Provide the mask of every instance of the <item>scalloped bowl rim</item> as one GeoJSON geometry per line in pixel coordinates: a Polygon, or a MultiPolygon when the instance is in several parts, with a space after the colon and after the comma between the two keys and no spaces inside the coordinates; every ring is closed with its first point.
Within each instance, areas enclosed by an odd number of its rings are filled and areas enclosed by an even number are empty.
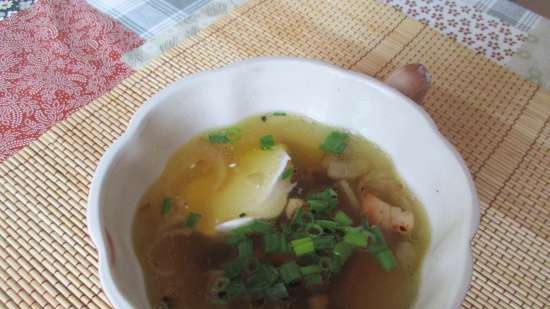
{"type": "MultiPolygon", "coordinates": [[[[87,223],[90,236],[98,251],[99,277],[101,285],[112,305],[116,308],[122,307],[131,308],[130,304],[125,297],[121,295],[113,279],[110,267],[108,262],[107,249],[108,240],[101,230],[101,222],[100,215],[102,210],[99,201],[104,181],[108,171],[116,155],[124,149],[126,145],[132,141],[147,115],[153,110],[162,105],[162,101],[182,85],[196,79],[203,78],[226,71],[257,64],[273,62],[292,62],[322,67],[327,73],[344,75],[348,78],[364,83],[379,90],[388,96],[414,108],[415,112],[419,114],[432,130],[439,141],[454,157],[463,170],[465,178],[470,190],[471,200],[469,207],[469,242],[473,239],[478,228],[480,219],[479,203],[474,183],[466,164],[456,149],[441,133],[427,112],[414,102],[396,90],[376,79],[366,75],[341,68],[337,66],[316,60],[290,57],[259,57],[233,63],[216,69],[204,71],[190,75],[176,81],[153,96],[142,105],[132,117],[125,132],[109,147],[101,158],[94,174],[88,198],[87,223]]],[[[473,270],[473,261],[471,245],[468,245],[468,251],[464,252],[466,260],[463,271],[461,286],[451,308],[458,308],[462,302],[468,290],[473,270]]]]}

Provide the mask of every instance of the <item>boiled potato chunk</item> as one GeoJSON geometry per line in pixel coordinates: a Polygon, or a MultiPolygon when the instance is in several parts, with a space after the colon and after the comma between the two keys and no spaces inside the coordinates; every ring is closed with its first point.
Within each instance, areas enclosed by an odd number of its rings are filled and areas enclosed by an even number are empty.
{"type": "Polygon", "coordinates": [[[292,185],[289,180],[281,180],[281,175],[285,169],[290,159],[284,147],[278,145],[269,150],[254,149],[243,155],[238,165],[229,173],[225,183],[218,192],[214,192],[208,203],[209,216],[213,217],[216,225],[239,218],[243,213],[248,217],[262,219],[273,219],[282,213],[287,202],[287,197],[292,185]]]}

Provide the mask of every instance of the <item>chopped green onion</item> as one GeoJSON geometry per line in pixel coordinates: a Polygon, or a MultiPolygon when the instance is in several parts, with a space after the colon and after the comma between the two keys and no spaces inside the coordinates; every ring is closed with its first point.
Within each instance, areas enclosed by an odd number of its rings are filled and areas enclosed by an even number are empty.
{"type": "Polygon", "coordinates": [[[172,207],[172,199],[168,197],[165,197],[163,201],[161,210],[161,214],[164,215],[168,214],[171,211],[172,207]]]}
{"type": "Polygon", "coordinates": [[[256,272],[259,268],[260,267],[260,263],[256,258],[252,257],[247,259],[246,260],[245,269],[248,274],[256,272]]]}
{"type": "Polygon", "coordinates": [[[230,245],[235,246],[242,241],[246,240],[248,238],[243,234],[232,234],[226,241],[226,243],[230,245]]]}
{"type": "Polygon", "coordinates": [[[291,262],[286,263],[279,267],[279,272],[284,283],[287,284],[291,284],[299,280],[301,277],[300,267],[296,264],[297,263],[293,261],[291,262]]]}
{"type": "Polygon", "coordinates": [[[292,167],[288,167],[288,168],[284,170],[281,176],[281,179],[284,180],[293,176],[294,170],[292,167]]]}
{"type": "Polygon", "coordinates": [[[262,220],[256,220],[248,224],[240,227],[233,230],[233,234],[238,235],[258,234],[262,234],[271,233],[273,230],[273,226],[269,222],[262,220]]]}
{"type": "Polygon", "coordinates": [[[337,205],[337,194],[331,187],[320,192],[312,193],[307,196],[308,205],[312,212],[318,213],[323,212],[331,211],[335,209],[337,205]]]}
{"type": "Polygon", "coordinates": [[[240,297],[246,294],[247,292],[246,287],[243,282],[237,281],[233,281],[227,286],[226,290],[227,296],[225,297],[229,300],[240,297]]]}
{"type": "Polygon", "coordinates": [[[230,141],[230,142],[234,142],[240,139],[241,137],[241,133],[239,129],[235,127],[230,127],[225,130],[226,135],[230,141]]]}
{"type": "Polygon", "coordinates": [[[349,229],[344,236],[344,241],[349,244],[358,247],[366,248],[368,241],[368,236],[369,234],[367,232],[360,229],[349,229]]]}
{"type": "Polygon", "coordinates": [[[288,298],[289,295],[286,286],[281,282],[280,282],[270,287],[266,290],[266,294],[269,299],[276,300],[282,300],[288,298]]]}
{"type": "Polygon", "coordinates": [[[302,217],[303,215],[303,210],[301,206],[300,208],[296,209],[294,216],[294,218],[292,222],[294,225],[298,225],[302,226],[304,222],[303,221],[302,217]]]}
{"type": "Polygon", "coordinates": [[[274,139],[272,135],[265,135],[260,138],[260,146],[262,150],[271,150],[275,144],[274,139]]]}
{"type": "Polygon", "coordinates": [[[319,236],[323,234],[323,230],[321,226],[317,224],[307,224],[305,228],[306,233],[310,236],[315,237],[319,236]]]}
{"type": "Polygon", "coordinates": [[[269,277],[268,279],[263,272],[257,272],[252,274],[249,278],[247,283],[247,287],[250,292],[251,293],[255,294],[259,294],[261,293],[271,285],[268,281],[269,277]]]}
{"type": "Polygon", "coordinates": [[[295,255],[297,256],[301,256],[314,252],[314,245],[313,241],[311,237],[306,237],[298,239],[292,241],[291,244],[294,250],[295,255]]]}
{"type": "Polygon", "coordinates": [[[301,264],[302,263],[306,265],[318,264],[320,260],[321,257],[318,255],[314,253],[310,254],[309,254],[299,258],[301,264]]]}
{"type": "Polygon", "coordinates": [[[250,275],[247,281],[247,286],[251,293],[255,294],[256,293],[261,293],[270,286],[277,281],[279,277],[279,273],[278,273],[277,269],[270,265],[264,264],[260,264],[258,270],[250,275]]]}
{"type": "Polygon", "coordinates": [[[390,249],[388,248],[377,253],[376,256],[378,262],[382,268],[386,271],[390,271],[394,269],[397,265],[396,259],[390,249]]]}
{"type": "Polygon", "coordinates": [[[229,143],[230,141],[228,137],[225,134],[221,133],[211,133],[213,134],[209,134],[208,137],[210,142],[216,144],[222,144],[229,143]]]}
{"type": "Polygon", "coordinates": [[[292,230],[289,224],[285,223],[284,223],[282,224],[281,225],[281,230],[284,235],[289,235],[292,231],[292,230]]]}
{"type": "Polygon", "coordinates": [[[305,277],[309,275],[316,274],[320,274],[322,269],[317,265],[311,265],[309,266],[301,267],[300,270],[303,276],[305,277]]]}
{"type": "Polygon", "coordinates": [[[335,255],[341,258],[344,263],[349,257],[353,252],[354,247],[346,242],[342,241],[338,243],[335,246],[333,251],[335,255]]]}
{"type": "Polygon", "coordinates": [[[305,224],[308,224],[314,221],[315,219],[315,218],[311,212],[307,211],[303,211],[301,215],[302,222],[305,224]]]}
{"type": "Polygon", "coordinates": [[[353,222],[351,218],[342,211],[338,210],[340,211],[337,211],[334,217],[334,220],[338,223],[342,225],[347,226],[351,225],[353,222]]]}
{"type": "Polygon", "coordinates": [[[322,278],[323,277],[319,274],[312,274],[304,277],[305,284],[307,287],[311,287],[321,285],[323,281],[322,278]]]}
{"type": "Polygon", "coordinates": [[[285,112],[275,112],[271,115],[276,116],[285,116],[288,114],[285,112]]]}
{"type": "Polygon", "coordinates": [[[370,230],[372,233],[373,238],[373,242],[369,247],[368,245],[367,251],[373,254],[375,254],[388,248],[387,243],[386,243],[384,238],[382,232],[378,226],[373,226],[370,230]]]}
{"type": "Polygon", "coordinates": [[[337,201],[337,194],[331,187],[319,192],[309,194],[307,199],[323,200],[327,202],[328,203],[336,205],[337,201]]]}
{"type": "Polygon", "coordinates": [[[244,269],[246,265],[247,260],[242,258],[240,258],[232,261],[224,265],[224,272],[225,276],[231,279],[238,277],[244,269]]]}
{"type": "Polygon", "coordinates": [[[232,231],[232,234],[235,236],[243,236],[248,235],[253,233],[252,230],[252,223],[238,227],[232,231]]]}
{"type": "Polygon", "coordinates": [[[344,259],[341,257],[337,255],[333,255],[331,259],[331,272],[336,274],[340,272],[342,268],[346,261],[346,259],[344,259]]]}
{"type": "Polygon", "coordinates": [[[320,147],[325,153],[332,154],[339,156],[344,152],[347,146],[346,141],[348,137],[348,133],[333,131],[326,137],[323,143],[320,147]]]}
{"type": "Polygon", "coordinates": [[[287,236],[283,234],[282,233],[279,237],[280,245],[280,252],[283,253],[288,253],[291,251],[290,244],[287,239],[287,236]]]}
{"type": "Polygon", "coordinates": [[[266,264],[262,264],[260,269],[259,271],[263,273],[264,273],[265,277],[270,285],[274,283],[278,280],[279,276],[279,274],[278,270],[274,266],[266,264]]]}
{"type": "Polygon", "coordinates": [[[327,229],[332,231],[336,229],[338,227],[338,223],[334,222],[336,221],[328,220],[316,220],[315,222],[324,229],[327,229]]]}
{"type": "Polygon", "coordinates": [[[239,128],[232,127],[231,128],[223,129],[212,133],[208,135],[208,138],[211,143],[218,144],[223,144],[232,143],[240,139],[241,135],[239,128]]]}
{"type": "Polygon", "coordinates": [[[297,231],[292,233],[291,233],[289,237],[292,241],[293,240],[301,239],[309,236],[308,235],[305,231],[297,231]]]}
{"type": "Polygon", "coordinates": [[[195,228],[198,223],[202,217],[202,215],[197,213],[191,212],[187,215],[187,216],[184,223],[185,226],[191,228],[195,228]]]}
{"type": "Polygon", "coordinates": [[[256,220],[252,223],[251,228],[253,233],[262,234],[271,233],[273,230],[273,225],[270,223],[266,221],[262,220],[256,220]]]}
{"type": "Polygon", "coordinates": [[[329,210],[329,205],[326,203],[322,201],[314,200],[308,200],[308,205],[312,212],[317,213],[325,212],[329,210]]]}
{"type": "Polygon", "coordinates": [[[325,236],[320,236],[315,238],[314,241],[314,245],[316,250],[327,250],[331,249],[335,246],[336,242],[336,238],[334,236],[328,235],[323,235],[325,236]]]}
{"type": "Polygon", "coordinates": [[[239,258],[247,258],[252,256],[253,254],[253,240],[251,239],[247,239],[243,241],[241,241],[238,245],[238,254],[239,258]]]}
{"type": "Polygon", "coordinates": [[[270,234],[265,234],[263,238],[264,244],[264,251],[266,254],[270,254],[275,253],[281,251],[281,236],[283,236],[277,233],[274,233],[270,234]]]}

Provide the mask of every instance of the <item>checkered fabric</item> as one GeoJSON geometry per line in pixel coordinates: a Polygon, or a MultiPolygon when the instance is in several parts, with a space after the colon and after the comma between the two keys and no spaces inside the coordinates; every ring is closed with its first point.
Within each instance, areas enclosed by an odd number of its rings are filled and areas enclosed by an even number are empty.
{"type": "Polygon", "coordinates": [[[174,26],[203,5],[209,2],[209,0],[88,0],[88,3],[104,13],[110,16],[145,39],[151,38],[174,26]]]}
{"type": "Polygon", "coordinates": [[[522,31],[529,32],[535,26],[538,21],[544,18],[529,10],[509,0],[461,0],[461,1],[474,6],[475,8],[480,10],[507,23],[508,24],[522,31]]]}

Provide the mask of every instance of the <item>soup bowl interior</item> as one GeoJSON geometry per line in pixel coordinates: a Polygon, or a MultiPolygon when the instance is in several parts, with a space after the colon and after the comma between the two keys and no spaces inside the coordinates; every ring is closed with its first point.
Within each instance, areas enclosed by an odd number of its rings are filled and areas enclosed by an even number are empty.
{"type": "Polygon", "coordinates": [[[91,236],[99,252],[99,270],[101,283],[108,298],[116,309],[149,308],[142,272],[132,246],[131,231],[133,217],[141,196],[160,174],[171,155],[190,138],[209,129],[230,125],[252,115],[276,111],[284,111],[307,116],[325,124],[346,129],[375,143],[390,156],[399,174],[425,209],[430,226],[431,240],[423,265],[418,297],[413,308],[436,309],[458,308],[465,294],[471,277],[472,259],[470,251],[470,241],[478,225],[479,217],[476,193],[467,168],[458,154],[442,136],[429,116],[412,101],[375,79],[315,61],[290,58],[260,58],[237,63],[217,70],[200,73],[178,81],[148,101],[133,117],[126,132],[103,156],[95,174],[90,192],[88,210],[88,225],[91,236]]]}

